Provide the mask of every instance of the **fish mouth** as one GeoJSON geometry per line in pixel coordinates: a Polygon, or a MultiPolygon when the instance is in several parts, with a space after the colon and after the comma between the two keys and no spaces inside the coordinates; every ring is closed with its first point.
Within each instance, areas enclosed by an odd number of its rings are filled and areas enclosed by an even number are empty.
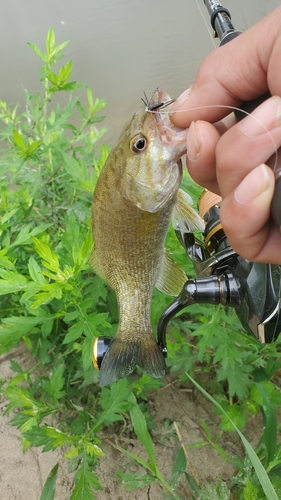
{"type": "MultiPolygon", "coordinates": [[[[143,100],[147,106],[147,111],[155,111],[160,108],[166,107],[174,101],[168,94],[159,87],[156,88],[156,89],[149,100],[146,98],[146,101],[143,100]]],[[[146,97],[146,94],[144,94],[145,96],[146,97]]]]}
{"type": "Polygon", "coordinates": [[[146,103],[146,111],[152,114],[155,121],[163,144],[165,145],[178,146],[180,150],[179,155],[179,159],[186,151],[186,129],[180,128],[173,125],[170,120],[169,114],[169,110],[170,106],[174,101],[168,94],[159,87],[154,91],[154,92],[150,99],[146,103]]]}

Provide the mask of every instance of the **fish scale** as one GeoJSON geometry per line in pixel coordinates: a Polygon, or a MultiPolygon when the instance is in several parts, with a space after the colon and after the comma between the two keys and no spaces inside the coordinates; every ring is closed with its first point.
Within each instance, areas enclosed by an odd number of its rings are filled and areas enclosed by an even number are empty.
{"type": "MultiPolygon", "coordinates": [[[[186,132],[182,130],[175,131],[166,113],[161,116],[161,107],[151,114],[149,106],[143,106],[133,117],[130,123],[122,133],[117,144],[110,153],[97,182],[92,202],[92,227],[94,247],[90,262],[96,272],[112,287],[116,294],[119,314],[119,324],[115,338],[111,341],[102,361],[99,382],[101,386],[106,385],[130,374],[137,365],[146,373],[154,377],[163,377],[165,373],[165,359],[155,340],[150,320],[150,312],[153,288],[166,289],[165,280],[173,285],[173,295],[180,291],[186,279],[184,272],[165,255],[164,244],[172,213],[176,203],[182,172],[180,158],[186,149],[186,132]]],[[[156,89],[149,104],[164,103],[171,99],[160,89],[156,89]]],[[[200,219],[197,213],[189,206],[186,217],[195,221],[200,219]]]]}

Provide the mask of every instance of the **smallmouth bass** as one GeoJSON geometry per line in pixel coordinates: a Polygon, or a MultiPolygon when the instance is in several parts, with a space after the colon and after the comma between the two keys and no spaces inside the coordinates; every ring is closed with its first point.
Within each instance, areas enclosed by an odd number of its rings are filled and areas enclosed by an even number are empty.
{"type": "Polygon", "coordinates": [[[165,373],[165,360],[155,340],[150,320],[151,299],[154,286],[171,295],[178,295],[186,280],[185,274],[165,252],[164,244],[173,210],[177,206],[178,216],[175,223],[178,228],[182,223],[191,230],[203,230],[204,224],[200,217],[186,202],[186,194],[179,190],[182,174],[181,156],[186,152],[186,130],[176,129],[170,122],[166,106],[164,114],[160,109],[171,101],[170,97],[158,87],[147,104],[143,105],[123,131],[116,146],[112,149],[98,179],[94,193],[92,207],[92,227],[94,247],[90,262],[95,272],[111,286],[116,293],[119,313],[119,326],[115,337],[111,342],[101,363],[99,384],[103,386],[115,381],[133,372],[137,364],[146,373],[153,377],[163,377],[165,373]]]}

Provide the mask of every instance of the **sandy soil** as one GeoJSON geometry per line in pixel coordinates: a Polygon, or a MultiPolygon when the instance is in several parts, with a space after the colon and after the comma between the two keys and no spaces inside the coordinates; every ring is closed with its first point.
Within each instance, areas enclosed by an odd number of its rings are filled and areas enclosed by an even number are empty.
{"type": "MultiPolygon", "coordinates": [[[[0,402],[0,498],[7,500],[39,500],[43,485],[53,466],[59,462],[59,476],[57,481],[56,500],[69,500],[73,486],[73,475],[67,472],[68,462],[62,458],[63,451],[44,452],[39,448],[31,448],[24,455],[22,451],[20,435],[16,428],[9,425],[10,416],[2,415],[8,403],[2,398],[0,402]]],[[[201,397],[171,385],[167,383],[167,387],[151,395],[150,405],[157,427],[155,438],[156,444],[155,448],[159,466],[165,478],[169,479],[174,461],[180,446],[174,432],[164,430],[165,421],[174,422],[180,439],[186,448],[193,443],[207,440],[199,421],[204,420],[215,437],[218,431],[218,419],[212,410],[212,405],[201,397]]],[[[154,484],[141,490],[127,492],[117,482],[115,471],[120,467],[127,472],[143,473],[142,468],[115,449],[115,437],[109,434],[103,448],[106,455],[101,460],[97,471],[103,490],[95,492],[95,500],[162,500],[162,495],[158,485],[154,484]]],[[[187,452],[188,459],[187,472],[197,479],[201,486],[207,481],[215,482],[220,478],[227,480],[236,470],[221,458],[210,444],[201,448],[193,449],[187,452]]],[[[24,346],[19,346],[11,355],[0,358],[0,378],[6,380],[14,374],[10,369],[9,357],[15,360],[26,367],[30,361],[29,355],[24,346]]],[[[236,434],[224,434],[224,442],[220,444],[229,455],[233,453],[243,456],[242,447],[236,434]]],[[[246,436],[254,445],[259,441],[260,417],[255,417],[247,424],[246,436]]],[[[136,439],[122,438],[121,446],[146,459],[146,453],[136,439]]],[[[182,500],[191,499],[191,493],[186,485],[186,481],[181,482],[177,491],[182,500]]]]}

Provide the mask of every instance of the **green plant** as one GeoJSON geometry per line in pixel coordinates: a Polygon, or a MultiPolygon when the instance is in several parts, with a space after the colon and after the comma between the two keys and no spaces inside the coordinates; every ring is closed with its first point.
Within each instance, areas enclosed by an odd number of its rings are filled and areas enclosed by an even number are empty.
{"type": "MultiPolygon", "coordinates": [[[[249,476],[243,479],[244,487],[242,492],[243,496],[235,496],[238,498],[249,500],[255,495],[261,498],[262,491],[263,492],[267,500],[278,500],[277,492],[273,484],[275,475],[272,477],[273,483],[270,479],[260,459],[246,438],[215,399],[211,396],[194,380],[188,375],[187,375],[194,385],[203,393],[206,398],[210,399],[220,412],[224,413],[239,435],[245,447],[249,460],[256,474],[257,475],[252,477],[256,483],[256,477],[259,482],[259,490],[253,482],[249,480],[249,476]]],[[[275,412],[271,403],[268,393],[263,385],[259,384],[257,389],[261,392],[264,413],[265,417],[265,427],[262,439],[265,446],[267,458],[265,464],[270,470],[270,464],[274,467],[279,474],[281,463],[279,458],[273,465],[271,463],[275,458],[277,454],[276,439],[276,419],[275,412]]],[[[281,493],[280,486],[279,476],[275,486],[277,486],[279,492],[281,493]]],[[[229,498],[227,495],[227,491],[225,490],[222,497],[218,498],[229,498]]],[[[205,498],[204,494],[201,498],[205,498]]]]}
{"type": "MultiPolygon", "coordinates": [[[[98,373],[92,365],[91,354],[94,337],[103,334],[114,336],[118,322],[116,299],[111,289],[90,269],[88,261],[92,248],[90,225],[91,198],[99,174],[106,160],[108,147],[97,145],[105,130],[97,125],[103,119],[98,115],[105,105],[104,100],[94,99],[89,88],[71,80],[72,62],[58,66],[67,42],[56,45],[54,30],[50,29],[47,36],[45,53],[32,43],[28,45],[43,62],[40,72],[41,91],[32,96],[25,90],[26,109],[22,112],[18,106],[12,109],[0,100],[0,137],[2,147],[0,157],[0,238],[0,293],[1,297],[0,354],[8,352],[21,341],[27,346],[35,361],[27,370],[11,359],[11,367],[16,375],[8,382],[1,381],[1,391],[9,402],[6,412],[12,412],[11,424],[20,428],[24,451],[31,446],[43,446],[44,451],[65,447],[70,471],[75,473],[71,499],[93,499],[95,490],[103,489],[96,471],[99,459],[104,455],[103,442],[108,429],[121,437],[124,428],[138,437],[147,454],[146,461],[118,444],[118,450],[142,466],[144,474],[127,473],[119,468],[117,475],[125,489],[135,489],[155,483],[159,485],[165,499],[180,499],[176,489],[180,480],[190,484],[197,498],[229,498],[230,486],[235,499],[250,498],[254,494],[263,495],[254,466],[248,466],[248,456],[242,460],[234,457],[239,472],[228,486],[223,483],[206,485],[205,492],[185,470],[187,462],[183,447],[177,442],[175,460],[167,479],[157,462],[152,436],[155,424],[148,402],[151,392],[161,389],[165,381],[152,379],[144,374],[121,380],[101,390],[98,386],[98,373]],[[52,104],[57,93],[70,97],[64,106],[52,104]],[[81,91],[82,99],[75,93],[81,91]]],[[[278,489],[281,458],[275,411],[281,404],[280,392],[272,380],[281,366],[278,344],[263,346],[244,334],[234,312],[220,307],[193,305],[179,318],[174,319],[169,328],[167,365],[172,376],[186,389],[190,383],[187,371],[198,378],[223,411],[220,430],[214,438],[205,422],[201,423],[207,439],[202,446],[212,445],[224,459],[231,461],[220,445],[222,432],[243,428],[250,414],[262,412],[265,428],[256,452],[273,485],[278,489]]],[[[194,271],[171,228],[167,240],[167,246],[173,258],[193,277],[194,271]]],[[[155,290],[151,315],[154,326],[171,299],[155,290]]],[[[47,479],[41,498],[51,500],[54,496],[57,471],[55,466],[47,479]]],[[[200,190],[186,174],[182,185],[196,198],[200,190]]],[[[162,442],[165,447],[164,429],[162,442]]]]}
{"type": "Polygon", "coordinates": [[[116,321],[116,309],[112,293],[89,269],[88,261],[92,246],[89,218],[92,192],[107,155],[107,147],[95,147],[104,130],[95,128],[101,118],[96,115],[105,105],[104,101],[93,98],[90,89],[86,90],[87,102],[85,106],[72,92],[85,86],[69,80],[73,63],[68,62],[56,72],[54,68],[62,56],[62,51],[68,42],[55,46],[55,32],[50,28],[46,42],[46,54],[33,44],[28,44],[42,60],[41,77],[44,93],[33,96],[25,90],[26,108],[20,115],[18,107],[12,110],[0,100],[0,116],[3,126],[0,132],[3,147],[0,161],[1,167],[1,208],[0,293],[2,297],[0,339],[0,353],[6,352],[22,340],[37,359],[31,369],[25,370],[11,360],[11,367],[17,374],[5,387],[3,394],[10,400],[7,411],[18,410],[10,422],[23,432],[23,448],[42,445],[46,451],[67,444],[70,448],[67,454],[76,473],[72,498],[89,498],[93,498],[92,488],[101,489],[98,479],[92,472],[102,453],[96,433],[99,428],[121,418],[120,413],[128,409],[131,404],[121,402],[118,392],[121,388],[128,391],[122,384],[113,388],[115,404],[108,400],[108,389],[103,392],[97,401],[98,388],[89,393],[88,386],[97,380],[97,374],[92,365],[91,354],[93,338],[102,329],[113,335],[116,321]],[[63,107],[52,105],[52,98],[57,92],[71,92],[69,102],[63,107]],[[59,411],[64,415],[58,426],[42,423],[43,419],[51,418],[51,424],[59,411]],[[72,120],[76,113],[81,121],[76,126],[72,120]],[[108,312],[107,301],[112,302],[111,313],[108,312]],[[90,422],[92,431],[88,433],[90,422]],[[87,410],[82,409],[87,403],[87,410]]]}
{"type": "Polygon", "coordinates": [[[49,474],[47,479],[44,485],[40,498],[40,500],[53,500],[55,495],[56,483],[58,471],[58,464],[56,464],[53,468],[49,474]]]}
{"type": "MultiPolygon", "coordinates": [[[[132,406],[130,414],[135,433],[146,450],[148,457],[148,462],[138,456],[128,451],[123,449],[122,452],[140,464],[146,469],[147,474],[135,475],[137,474],[124,474],[122,470],[117,471],[117,475],[120,481],[125,482],[125,489],[130,490],[145,486],[157,480],[168,494],[170,499],[181,500],[174,490],[182,474],[184,474],[186,466],[186,459],[181,447],[168,483],[162,475],[157,465],[152,439],[147,430],[146,422],[142,412],[136,402],[135,397],[131,394],[130,399],[132,406]]],[[[168,498],[166,494],[165,498],[168,498]]]]}

